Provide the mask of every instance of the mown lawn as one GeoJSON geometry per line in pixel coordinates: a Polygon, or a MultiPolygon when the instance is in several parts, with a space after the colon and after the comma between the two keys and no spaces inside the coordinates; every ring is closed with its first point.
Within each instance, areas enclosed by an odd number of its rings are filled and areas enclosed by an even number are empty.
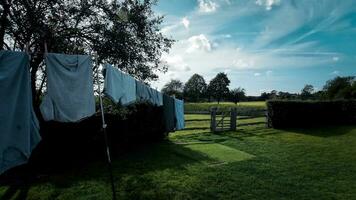
{"type": "MultiPolygon", "coordinates": [[[[264,118],[250,118],[238,119],[239,126],[237,132],[226,132],[218,134],[212,134],[209,130],[209,115],[186,115],[186,130],[179,131],[170,135],[169,140],[158,144],[154,144],[139,148],[114,159],[113,166],[117,192],[119,199],[356,199],[356,126],[327,127],[308,129],[280,130],[265,128],[264,118]]],[[[33,184],[26,188],[25,195],[28,199],[110,199],[111,193],[105,163],[97,162],[84,167],[77,168],[52,176],[39,179],[33,184]]],[[[10,186],[0,186],[0,197],[8,195],[11,191],[10,186]]],[[[11,196],[15,197],[20,194],[20,189],[11,196]]]]}

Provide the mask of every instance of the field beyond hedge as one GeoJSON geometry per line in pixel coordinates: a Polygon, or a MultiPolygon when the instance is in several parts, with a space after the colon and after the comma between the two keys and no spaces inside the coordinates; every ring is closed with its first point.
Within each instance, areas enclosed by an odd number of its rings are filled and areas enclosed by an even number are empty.
{"type": "Polygon", "coordinates": [[[236,104],[235,104],[231,102],[222,102],[219,104],[216,102],[195,103],[185,103],[185,113],[189,114],[200,113],[208,113],[212,107],[216,107],[220,110],[225,111],[235,107],[237,108],[237,112],[241,115],[251,115],[255,116],[262,115],[262,114],[266,109],[266,102],[262,101],[257,101],[255,102],[240,102],[236,104]]]}
{"type": "MultiPolygon", "coordinates": [[[[279,130],[266,128],[264,117],[238,119],[238,126],[237,131],[214,134],[209,131],[209,115],[196,115],[186,115],[186,129],[170,134],[169,140],[159,143],[139,147],[113,158],[113,167],[118,199],[299,199],[356,199],[356,126],[329,126],[320,128],[279,130]]],[[[45,199],[111,199],[111,193],[106,164],[102,161],[97,161],[84,166],[80,166],[65,170],[54,175],[40,177],[31,184],[18,186],[0,185],[0,199],[45,199]]]]}

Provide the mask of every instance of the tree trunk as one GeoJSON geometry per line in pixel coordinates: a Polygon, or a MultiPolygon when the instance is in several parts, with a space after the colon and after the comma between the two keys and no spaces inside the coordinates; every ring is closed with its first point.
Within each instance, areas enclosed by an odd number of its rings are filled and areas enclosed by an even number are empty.
{"type": "Polygon", "coordinates": [[[0,50],[3,50],[5,42],[5,40],[4,42],[5,36],[6,28],[8,24],[8,20],[7,17],[9,13],[10,9],[10,5],[8,4],[7,0],[1,0],[1,5],[3,6],[3,10],[4,9],[0,19],[0,50]]]}
{"type": "Polygon", "coordinates": [[[40,63],[42,62],[43,58],[42,53],[41,56],[39,54],[35,59],[31,59],[30,65],[31,69],[31,83],[32,97],[33,107],[36,114],[39,118],[40,120],[40,116],[41,116],[39,107],[40,105],[40,94],[39,96],[38,92],[41,92],[36,90],[37,72],[39,68],[40,63]]]}

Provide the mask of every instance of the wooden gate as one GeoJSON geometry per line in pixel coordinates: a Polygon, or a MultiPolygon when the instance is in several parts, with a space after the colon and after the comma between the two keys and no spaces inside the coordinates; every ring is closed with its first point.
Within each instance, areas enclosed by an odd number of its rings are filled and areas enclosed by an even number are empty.
{"type": "Polygon", "coordinates": [[[230,111],[219,111],[219,109],[217,108],[211,108],[211,125],[210,127],[212,132],[230,131],[234,131],[236,130],[237,110],[236,108],[231,108],[230,111]]]}

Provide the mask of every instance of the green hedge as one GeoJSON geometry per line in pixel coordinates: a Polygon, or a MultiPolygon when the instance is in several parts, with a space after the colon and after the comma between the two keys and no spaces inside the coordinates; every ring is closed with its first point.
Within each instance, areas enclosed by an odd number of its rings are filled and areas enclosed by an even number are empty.
{"type": "Polygon", "coordinates": [[[327,125],[356,124],[356,100],[348,100],[326,101],[290,101],[272,100],[267,102],[267,116],[268,126],[273,128],[304,127],[327,125]]]}

